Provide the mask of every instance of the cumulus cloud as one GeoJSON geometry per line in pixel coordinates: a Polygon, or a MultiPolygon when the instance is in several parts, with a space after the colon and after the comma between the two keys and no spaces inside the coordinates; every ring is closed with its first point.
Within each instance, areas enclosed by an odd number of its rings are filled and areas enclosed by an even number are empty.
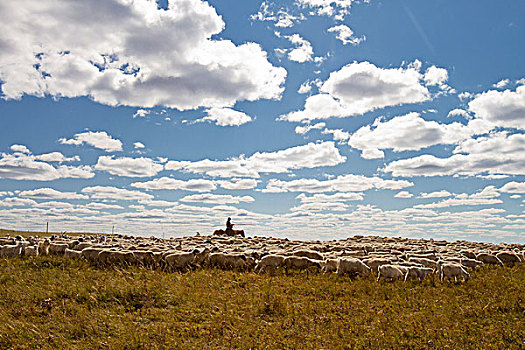
{"type": "Polygon", "coordinates": [[[299,34],[294,34],[289,36],[285,36],[291,43],[295,45],[295,48],[288,50],[288,59],[296,62],[303,63],[308,61],[312,61],[314,52],[310,42],[301,37],[299,34]]]}
{"type": "Polygon", "coordinates": [[[22,3],[4,2],[0,5],[0,31],[5,39],[0,57],[0,73],[3,83],[1,88],[5,99],[19,98],[23,95],[73,97],[88,96],[97,102],[114,106],[125,105],[149,108],[158,105],[185,110],[200,107],[220,107],[231,106],[238,100],[279,99],[287,70],[272,66],[261,47],[254,43],[235,45],[231,40],[211,39],[224,29],[225,24],[212,6],[202,0],[188,0],[170,1],[167,9],[158,9],[156,1],[142,0],[128,1],[110,0],[43,2],[39,0],[26,0],[22,3]]]}
{"type": "Polygon", "coordinates": [[[494,186],[488,186],[483,189],[475,193],[469,195],[465,193],[460,194],[456,195],[452,198],[447,199],[437,202],[427,204],[423,204],[414,206],[414,208],[443,208],[457,206],[467,206],[490,205],[499,204],[504,203],[499,199],[495,199],[501,195],[494,186]]]}
{"type": "Polygon", "coordinates": [[[376,119],[373,125],[364,126],[351,135],[348,143],[349,145],[362,151],[362,157],[368,159],[385,157],[382,149],[393,149],[394,153],[409,150],[417,150],[438,144],[454,144],[469,138],[474,135],[487,133],[493,126],[491,123],[481,120],[476,119],[470,120],[467,126],[457,122],[446,124],[441,124],[434,121],[427,121],[420,117],[419,113],[412,112],[406,115],[395,117],[387,121],[383,122],[381,118],[376,119]]]}
{"type": "Polygon", "coordinates": [[[393,197],[398,198],[406,198],[404,199],[412,198],[413,196],[413,194],[407,191],[400,191],[393,197]]]}
{"type": "MultiPolygon", "coordinates": [[[[297,0],[298,4],[304,7],[308,7],[314,9],[315,13],[320,16],[327,16],[334,17],[334,19],[342,21],[349,12],[350,8],[352,4],[358,2],[355,0],[297,0]]],[[[364,0],[364,2],[369,2],[369,0],[364,0]]]]}
{"type": "Polygon", "coordinates": [[[321,202],[319,203],[305,203],[298,206],[293,207],[289,210],[292,212],[310,212],[333,211],[346,211],[349,206],[341,202],[321,202]]]}
{"type": "Polygon", "coordinates": [[[143,143],[139,142],[134,142],[134,144],[133,144],[135,149],[141,149],[145,148],[145,145],[143,143]]]}
{"type": "Polygon", "coordinates": [[[389,163],[383,171],[392,173],[394,177],[429,176],[462,175],[473,175],[486,173],[493,174],[525,175],[525,134],[515,134],[509,135],[503,131],[484,137],[462,141],[453,151],[453,155],[447,158],[439,158],[432,155],[426,154],[411,158],[399,160],[389,163]]]}
{"type": "Polygon", "coordinates": [[[525,182],[516,182],[512,181],[507,183],[499,189],[499,191],[507,193],[525,193],[525,182]]]}
{"type": "Polygon", "coordinates": [[[152,159],[143,157],[137,158],[124,157],[118,158],[114,158],[114,156],[100,156],[96,165],[95,164],[95,169],[101,171],[106,171],[113,175],[129,177],[148,177],[155,176],[158,172],[163,170],[163,165],[157,163],[152,159]]]}
{"type": "Polygon", "coordinates": [[[26,146],[22,145],[15,144],[10,147],[10,148],[13,152],[29,154],[31,154],[31,152],[26,146]]]}
{"type": "Polygon", "coordinates": [[[311,130],[320,129],[324,128],[326,125],[326,123],[322,122],[321,123],[317,123],[313,125],[310,124],[302,126],[298,126],[295,128],[295,132],[298,134],[305,134],[311,130]]]}
{"type": "Polygon", "coordinates": [[[0,206],[8,207],[23,206],[33,206],[37,205],[37,202],[33,200],[25,198],[9,197],[10,198],[5,198],[1,200],[0,201],[0,206]]]}
{"type": "Polygon", "coordinates": [[[363,200],[363,193],[348,192],[346,193],[336,193],[331,195],[321,194],[315,194],[312,196],[308,196],[303,193],[297,196],[296,199],[299,199],[303,203],[318,203],[337,202],[358,201],[363,200]]]}
{"type": "Polygon", "coordinates": [[[275,4],[267,1],[263,1],[260,6],[259,11],[255,14],[250,16],[250,20],[263,21],[269,21],[274,22],[274,27],[289,28],[295,24],[307,18],[301,13],[297,15],[293,14],[287,9],[282,8],[277,10],[274,10],[275,4]]]}
{"type": "Polygon", "coordinates": [[[154,198],[152,195],[138,191],[129,190],[110,186],[94,186],[92,187],[86,187],[81,190],[82,193],[86,193],[93,199],[125,200],[150,200],[154,198]]]}
{"type": "Polygon", "coordinates": [[[346,157],[341,155],[333,142],[324,142],[320,143],[311,143],[273,152],[257,152],[249,157],[242,156],[223,161],[206,159],[194,162],[184,161],[169,161],[164,168],[167,170],[180,170],[193,173],[204,173],[210,176],[217,177],[249,177],[256,178],[260,177],[260,173],[289,173],[291,170],[305,168],[313,168],[327,166],[334,166],[346,161],[346,157]]]}
{"type": "Polygon", "coordinates": [[[108,204],[96,202],[92,202],[85,205],[86,208],[96,210],[119,209],[124,209],[122,206],[114,204],[108,204]]]}
{"type": "Polygon", "coordinates": [[[425,82],[426,85],[431,86],[444,86],[445,83],[448,79],[448,72],[447,70],[443,68],[439,68],[435,66],[430,66],[426,71],[423,78],[425,82]]]}
{"type": "Polygon", "coordinates": [[[28,152],[17,152],[13,154],[2,153],[0,160],[0,178],[6,178],[20,180],[50,181],[62,178],[92,178],[94,174],[90,166],[77,166],[79,167],[61,165],[55,166],[43,161],[37,159],[38,156],[33,155],[28,152]]]}
{"type": "Polygon", "coordinates": [[[327,129],[329,128],[322,130],[322,134],[331,134],[334,141],[344,141],[348,140],[351,136],[351,134],[343,130],[339,129],[327,129]]]}
{"type": "Polygon", "coordinates": [[[197,202],[201,203],[222,204],[230,204],[232,203],[237,204],[241,202],[253,202],[254,198],[250,196],[235,196],[227,195],[205,194],[194,195],[186,196],[180,199],[180,201],[185,202],[197,202]]]}
{"type": "Polygon", "coordinates": [[[441,190],[441,191],[432,192],[430,193],[426,193],[424,192],[420,194],[420,198],[438,198],[449,197],[453,195],[449,192],[445,190],[441,190]]]}
{"type": "Polygon", "coordinates": [[[133,118],[141,117],[142,118],[146,117],[150,112],[147,110],[142,109],[138,109],[133,116],[133,118]]]}
{"type": "Polygon", "coordinates": [[[39,189],[23,191],[19,193],[19,197],[25,197],[39,199],[89,199],[86,195],[79,194],[74,192],[63,192],[50,188],[39,188],[39,189]]]}
{"type": "Polygon", "coordinates": [[[335,32],[336,34],[336,38],[341,41],[344,45],[350,44],[355,46],[359,44],[366,39],[365,38],[364,36],[358,37],[354,36],[354,34],[352,30],[347,26],[343,24],[340,25],[334,26],[329,28],[327,32],[335,32]]]}
{"type": "Polygon", "coordinates": [[[492,90],[476,95],[468,104],[469,110],[474,113],[476,117],[483,119],[502,127],[512,128],[525,129],[525,85],[516,87],[516,91],[507,90],[503,91],[492,90]]]}
{"type": "Polygon", "coordinates": [[[61,153],[59,152],[50,152],[52,153],[43,154],[36,156],[35,155],[35,159],[47,162],[60,162],[58,163],[67,162],[80,161],[80,156],[66,157],[61,153]]]}
{"type": "Polygon", "coordinates": [[[503,79],[501,80],[495,84],[493,84],[493,87],[500,89],[505,88],[509,83],[510,85],[510,80],[508,79],[503,79]]]}
{"type": "Polygon", "coordinates": [[[306,100],[304,109],[283,115],[279,119],[293,122],[297,122],[334,117],[347,117],[364,113],[389,106],[427,101],[431,98],[428,90],[422,83],[423,76],[419,71],[419,65],[413,64],[406,68],[380,68],[369,62],[353,62],[345,66],[338,71],[332,72],[329,77],[322,85],[320,89],[320,94],[309,96],[306,100]]]}
{"type": "Polygon", "coordinates": [[[269,180],[266,187],[262,192],[270,193],[293,192],[322,193],[320,192],[360,192],[375,188],[376,189],[390,189],[395,190],[413,186],[413,183],[405,180],[387,180],[377,177],[368,177],[361,175],[348,174],[346,175],[340,175],[335,178],[327,180],[320,180],[312,178],[306,178],[288,181],[273,179],[269,180]]]}
{"type": "Polygon", "coordinates": [[[247,123],[252,121],[252,118],[248,115],[242,112],[234,110],[230,108],[211,108],[206,110],[207,116],[197,120],[194,122],[206,122],[204,121],[213,122],[219,126],[239,126],[247,123]]]}
{"type": "Polygon", "coordinates": [[[222,187],[222,188],[231,190],[244,189],[251,189],[257,187],[258,181],[254,179],[253,179],[232,178],[234,179],[232,179],[228,181],[224,180],[220,180],[216,181],[214,181],[222,187]]]}
{"type": "Polygon", "coordinates": [[[111,152],[122,151],[122,141],[113,138],[104,131],[97,132],[93,132],[89,131],[87,132],[79,133],[75,134],[73,139],[68,139],[64,138],[58,139],[61,144],[77,145],[87,144],[99,149],[105,150],[107,152],[111,152]]]}
{"type": "Polygon", "coordinates": [[[471,117],[468,112],[462,109],[457,109],[457,108],[452,110],[448,113],[447,117],[451,117],[460,116],[466,119],[470,119],[471,117]]]}
{"type": "Polygon", "coordinates": [[[192,179],[184,181],[166,177],[155,179],[145,182],[136,182],[131,184],[132,187],[150,190],[161,190],[165,189],[174,190],[181,190],[199,192],[208,192],[216,189],[217,187],[214,182],[209,180],[203,179],[192,179]]]}

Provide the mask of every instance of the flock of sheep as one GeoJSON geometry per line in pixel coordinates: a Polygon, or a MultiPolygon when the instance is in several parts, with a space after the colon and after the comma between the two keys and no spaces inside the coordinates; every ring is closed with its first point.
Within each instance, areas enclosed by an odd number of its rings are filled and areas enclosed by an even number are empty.
{"type": "Polygon", "coordinates": [[[24,238],[20,236],[0,238],[0,257],[34,257],[40,255],[57,255],[84,260],[91,264],[101,266],[115,266],[138,265],[150,268],[160,268],[170,271],[184,271],[199,267],[218,268],[228,270],[254,271],[260,273],[282,270],[303,270],[354,276],[376,274],[378,279],[422,280],[430,275],[438,274],[440,278],[466,281],[469,277],[468,270],[488,264],[511,266],[522,263],[525,259],[525,245],[478,243],[463,241],[453,242],[419,239],[354,236],[343,240],[321,241],[293,241],[285,238],[204,236],[200,235],[166,239],[118,235],[88,235],[73,237],[63,234],[47,238],[37,237],[24,238]]]}

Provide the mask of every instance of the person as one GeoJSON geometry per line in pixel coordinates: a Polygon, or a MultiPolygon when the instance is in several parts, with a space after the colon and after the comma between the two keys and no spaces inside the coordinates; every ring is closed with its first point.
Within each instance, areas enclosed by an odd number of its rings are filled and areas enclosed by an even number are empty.
{"type": "Polygon", "coordinates": [[[226,227],[226,231],[230,231],[233,230],[234,223],[233,225],[231,222],[231,218],[229,217],[227,218],[226,227]]]}

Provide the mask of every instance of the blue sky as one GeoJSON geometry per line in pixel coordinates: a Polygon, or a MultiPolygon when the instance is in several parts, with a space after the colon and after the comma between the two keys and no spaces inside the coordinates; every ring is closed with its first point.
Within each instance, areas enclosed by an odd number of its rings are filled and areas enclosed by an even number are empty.
{"type": "Polygon", "coordinates": [[[461,2],[317,0],[261,1],[203,1],[97,0],[88,2],[23,0],[0,3],[0,228],[43,230],[47,221],[53,231],[110,231],[115,224],[117,232],[153,235],[208,233],[222,226],[228,216],[249,234],[308,239],[336,239],[358,234],[368,234],[457,240],[525,242],[525,75],[523,63],[525,6],[522,2],[466,1],[461,2]]]}

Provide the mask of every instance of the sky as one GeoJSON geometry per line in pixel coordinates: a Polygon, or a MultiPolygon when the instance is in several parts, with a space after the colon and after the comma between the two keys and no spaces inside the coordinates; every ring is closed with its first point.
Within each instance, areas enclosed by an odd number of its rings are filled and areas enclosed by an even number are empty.
{"type": "Polygon", "coordinates": [[[187,0],[52,0],[7,0],[0,3],[0,228],[44,231],[48,222],[50,231],[114,232],[159,237],[206,234],[223,227],[227,217],[248,235],[287,237],[291,239],[328,240],[358,235],[373,235],[435,239],[525,243],[525,3],[470,0],[458,2],[406,0],[283,0],[279,1],[187,0]]]}

